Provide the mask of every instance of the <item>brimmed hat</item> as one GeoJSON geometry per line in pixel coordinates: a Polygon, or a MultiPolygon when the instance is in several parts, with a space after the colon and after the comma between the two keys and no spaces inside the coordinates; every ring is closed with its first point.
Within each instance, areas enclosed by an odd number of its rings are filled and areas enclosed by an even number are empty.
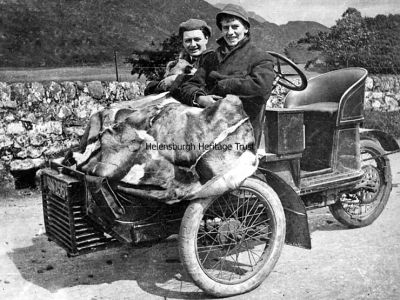
{"type": "Polygon", "coordinates": [[[216,23],[219,29],[221,30],[221,20],[224,15],[229,15],[234,16],[239,18],[246,24],[248,28],[250,28],[250,24],[247,11],[242,8],[241,6],[233,4],[228,4],[220,11],[222,12],[217,13],[216,18],[216,23]]]}
{"type": "Polygon", "coordinates": [[[182,37],[184,32],[186,31],[199,30],[205,30],[208,34],[206,35],[211,36],[212,30],[211,32],[211,28],[205,21],[197,19],[190,19],[186,21],[181,23],[179,26],[179,36],[181,36],[182,37]]]}

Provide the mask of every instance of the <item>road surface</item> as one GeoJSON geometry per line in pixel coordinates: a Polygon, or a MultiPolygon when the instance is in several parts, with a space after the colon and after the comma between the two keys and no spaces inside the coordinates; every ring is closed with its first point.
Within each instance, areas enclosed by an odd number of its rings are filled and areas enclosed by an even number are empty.
{"type": "MultiPolygon", "coordinates": [[[[52,299],[63,300],[76,299],[85,300],[116,299],[207,299],[207,296],[191,283],[179,262],[176,240],[172,239],[167,242],[154,245],[150,247],[136,249],[126,246],[104,250],[71,258],[67,257],[65,251],[54,243],[47,240],[44,230],[40,195],[36,192],[25,190],[9,194],[0,201],[0,299],[52,299]]],[[[258,289],[246,294],[231,298],[234,299],[400,299],[400,154],[391,155],[393,182],[393,189],[386,208],[376,222],[365,228],[349,230],[338,223],[325,208],[309,212],[309,218],[313,250],[307,250],[286,245],[274,270],[258,289]]]]}

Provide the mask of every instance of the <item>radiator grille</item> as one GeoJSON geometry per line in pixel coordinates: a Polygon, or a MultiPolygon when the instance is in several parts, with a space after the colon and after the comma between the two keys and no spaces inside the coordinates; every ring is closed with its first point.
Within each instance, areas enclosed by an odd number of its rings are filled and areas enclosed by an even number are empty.
{"type": "Polygon", "coordinates": [[[58,174],[55,170],[47,169],[43,172],[42,179],[42,194],[44,221],[46,233],[50,240],[55,242],[60,246],[65,249],[68,255],[74,256],[103,249],[118,243],[114,238],[107,236],[101,231],[95,228],[93,223],[86,217],[85,210],[85,190],[83,182],[72,177],[62,174],[58,174]]]}

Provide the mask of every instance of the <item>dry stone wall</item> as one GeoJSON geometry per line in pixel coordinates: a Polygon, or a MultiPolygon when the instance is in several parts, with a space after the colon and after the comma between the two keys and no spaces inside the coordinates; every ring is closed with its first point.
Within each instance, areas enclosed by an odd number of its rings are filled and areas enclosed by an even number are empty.
{"type": "MultiPolygon", "coordinates": [[[[400,110],[400,75],[369,75],[366,80],[365,95],[364,108],[367,109],[382,111],[395,111],[400,110]]],[[[279,85],[270,98],[267,103],[267,107],[283,107],[283,101],[289,90],[279,85]]]]}
{"type": "MultiPolygon", "coordinates": [[[[17,176],[20,171],[36,170],[44,166],[49,159],[62,155],[65,150],[78,145],[90,115],[114,102],[133,100],[142,96],[145,87],[143,83],[137,82],[106,82],[94,81],[85,83],[80,81],[72,82],[67,81],[59,83],[55,82],[41,83],[37,82],[23,83],[8,83],[0,82],[0,178],[7,177],[10,171],[17,176]]],[[[390,111],[400,109],[400,76],[373,76],[367,77],[366,86],[365,108],[369,109],[390,111]]],[[[288,90],[279,86],[266,105],[270,107],[282,107],[284,98],[288,90]]]]}
{"type": "Polygon", "coordinates": [[[384,76],[371,76],[367,78],[366,83],[365,105],[365,109],[381,110],[388,111],[394,111],[400,109],[400,76],[390,75],[384,76]]]}
{"type": "Polygon", "coordinates": [[[44,166],[47,160],[62,155],[65,150],[78,145],[90,115],[114,102],[133,100],[143,95],[145,84],[138,82],[102,82],[98,81],[88,82],[54,82],[42,83],[36,82],[11,84],[0,82],[0,178],[6,176],[11,171],[14,175],[19,174],[21,170],[36,170],[44,166]]]}

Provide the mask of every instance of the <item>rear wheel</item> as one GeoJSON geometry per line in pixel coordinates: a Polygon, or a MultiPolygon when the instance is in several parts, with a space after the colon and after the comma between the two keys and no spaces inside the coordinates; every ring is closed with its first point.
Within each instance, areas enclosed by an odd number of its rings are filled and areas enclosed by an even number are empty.
{"type": "Polygon", "coordinates": [[[207,293],[219,297],[224,297],[244,293],[257,287],[267,277],[274,267],[280,255],[285,238],[286,225],[284,212],[277,194],[265,183],[258,179],[248,177],[237,190],[212,199],[204,199],[193,202],[188,207],[182,220],[180,234],[179,245],[181,260],[186,270],[194,282],[207,293]]]}
{"type": "Polygon", "coordinates": [[[362,187],[349,193],[343,193],[337,202],[329,207],[332,214],[340,223],[352,228],[363,227],[368,225],[375,221],[382,212],[385,207],[389,197],[392,186],[390,164],[388,158],[380,155],[384,154],[385,152],[378,142],[370,140],[361,140],[360,144],[361,156],[361,166],[364,171],[364,175],[361,183],[362,187]]]}

